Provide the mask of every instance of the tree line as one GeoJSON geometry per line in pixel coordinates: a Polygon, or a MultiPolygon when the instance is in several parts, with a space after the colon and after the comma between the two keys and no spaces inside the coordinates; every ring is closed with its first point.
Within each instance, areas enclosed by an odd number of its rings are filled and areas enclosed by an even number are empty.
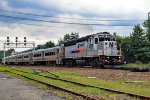
{"type": "Polygon", "coordinates": [[[78,39],[79,37],[79,33],[75,32],[70,33],[72,34],[66,34],[62,37],[64,38],[60,38],[57,43],[56,45],[53,41],[49,41],[42,45],[37,45],[36,49],[43,49],[50,48],[55,46],[59,46],[65,42],[75,39],[78,39]]]}
{"type": "Polygon", "coordinates": [[[116,41],[120,44],[117,46],[121,46],[121,47],[123,51],[125,56],[125,61],[126,59],[127,63],[136,63],[134,62],[139,61],[143,63],[149,63],[150,61],[150,19],[147,20],[146,19],[142,25],[139,24],[134,26],[132,30],[132,33],[128,36],[120,36],[115,33],[113,34],[116,39],[116,41]]]}
{"type": "MultiPolygon", "coordinates": [[[[11,54],[14,50],[15,49],[10,49],[5,52],[5,56],[10,56],[11,54]]],[[[2,61],[3,56],[4,58],[4,51],[2,50],[0,50],[0,64],[2,61]]]]}

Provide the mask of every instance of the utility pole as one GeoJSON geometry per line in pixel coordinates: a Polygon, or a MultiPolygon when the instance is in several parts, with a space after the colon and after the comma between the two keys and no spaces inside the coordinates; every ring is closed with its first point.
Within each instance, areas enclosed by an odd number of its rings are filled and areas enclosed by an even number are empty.
{"type": "Polygon", "coordinates": [[[5,44],[4,42],[4,46],[3,53],[4,51],[3,57],[4,55],[3,59],[3,63],[5,66],[5,44]]]}

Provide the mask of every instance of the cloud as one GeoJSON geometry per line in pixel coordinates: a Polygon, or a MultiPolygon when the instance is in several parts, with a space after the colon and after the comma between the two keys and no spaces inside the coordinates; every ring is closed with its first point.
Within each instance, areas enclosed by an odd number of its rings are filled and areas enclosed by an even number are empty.
{"type": "Polygon", "coordinates": [[[145,17],[150,9],[149,10],[150,1],[148,0],[114,0],[91,0],[93,1],[89,0],[36,0],[39,5],[42,5],[43,3],[43,6],[52,8],[52,7],[65,13],[70,13],[87,14],[92,14],[98,16],[104,16],[124,18],[145,18],[145,17]]]}
{"type": "Polygon", "coordinates": [[[11,8],[7,0],[0,0],[0,9],[10,10],[11,8]]]}
{"type": "MultiPolygon", "coordinates": [[[[147,17],[147,13],[150,9],[149,10],[150,1],[148,0],[123,0],[125,1],[119,0],[67,0],[23,0],[23,4],[27,5],[31,3],[34,6],[30,7],[18,7],[14,5],[13,7],[9,6],[12,4],[6,0],[1,0],[0,3],[0,9],[7,9],[11,11],[17,11],[29,13],[42,14],[47,14],[51,16],[51,15],[57,17],[75,18],[79,18],[83,19],[85,18],[100,19],[146,19],[147,17]],[[55,15],[52,14],[52,12],[55,12],[55,15]],[[54,11],[59,11],[57,12],[54,11]]],[[[28,40],[33,41],[37,44],[42,44],[50,40],[54,41],[56,44],[58,39],[64,35],[64,34],[74,32],[78,32],[80,33],[80,37],[99,32],[104,31],[108,31],[112,33],[115,32],[119,33],[119,35],[129,35],[130,32],[131,34],[131,27],[111,26],[100,26],[78,25],[64,24],[50,23],[39,22],[27,21],[17,21],[15,22],[29,23],[41,25],[44,25],[42,26],[35,26],[19,24],[5,23],[0,23],[0,36],[1,34],[0,40],[5,40],[8,35],[13,41],[17,35],[21,41],[21,39],[26,36],[28,40]],[[93,29],[97,29],[98,30],[93,30],[93,29]]],[[[135,23],[127,22],[126,23],[120,22],[95,21],[87,20],[67,19],[63,18],[50,18],[52,17],[47,18],[37,17],[46,20],[60,21],[63,22],[82,23],[86,23],[111,24],[133,24],[135,23]]],[[[19,1],[20,4],[22,1],[17,0],[13,0],[15,4],[15,1],[19,1]]],[[[2,49],[2,44],[0,44],[0,49],[2,49]]],[[[30,16],[21,16],[31,18],[30,16]]],[[[140,22],[135,22],[138,23],[142,23],[140,22]]],[[[32,18],[36,18],[36,17],[32,17],[32,18]]]]}
{"type": "MultiPolygon", "coordinates": [[[[52,23],[36,22],[32,22],[32,24],[44,25],[42,26],[34,26],[14,23],[10,23],[6,24],[7,23],[1,23],[0,26],[0,31],[1,35],[0,39],[2,40],[6,40],[7,35],[8,36],[13,40],[15,40],[15,37],[19,37],[22,41],[23,39],[23,37],[27,37],[27,39],[31,41],[35,41],[36,45],[40,44],[44,44],[46,42],[50,40],[55,41],[53,42],[57,43],[58,39],[62,37],[67,33],[75,32],[79,32],[81,37],[86,35],[93,34],[93,31],[91,26],[77,25],[72,25],[62,24],[52,23]],[[55,27],[50,27],[53,26],[55,27]]],[[[82,18],[81,16],[77,15],[70,15],[64,14],[66,15],[59,15],[56,17],[67,17],[82,18]]],[[[60,19],[52,19],[54,20],[61,21],[70,22],[70,19],[65,19],[58,18],[60,19]]],[[[72,18],[71,22],[76,22],[79,20],[73,19],[72,18]]],[[[86,23],[86,21],[79,21],[82,23],[86,23]]],[[[0,49],[2,49],[3,46],[0,46],[1,47],[0,49]]]]}

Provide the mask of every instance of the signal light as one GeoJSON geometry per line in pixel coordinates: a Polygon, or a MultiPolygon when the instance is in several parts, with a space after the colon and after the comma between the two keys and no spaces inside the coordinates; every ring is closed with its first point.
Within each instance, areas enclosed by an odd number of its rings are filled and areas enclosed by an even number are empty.
{"type": "Polygon", "coordinates": [[[16,37],[16,44],[18,41],[18,37],[16,37]]]}
{"type": "Polygon", "coordinates": [[[9,41],[10,43],[9,38],[9,37],[7,37],[7,45],[9,45],[9,41]]]}
{"type": "Polygon", "coordinates": [[[18,37],[16,37],[16,45],[18,45],[18,42],[17,44],[18,40],[18,37]]]}
{"type": "Polygon", "coordinates": [[[27,39],[26,41],[26,37],[24,37],[24,45],[26,45],[27,39]]]}

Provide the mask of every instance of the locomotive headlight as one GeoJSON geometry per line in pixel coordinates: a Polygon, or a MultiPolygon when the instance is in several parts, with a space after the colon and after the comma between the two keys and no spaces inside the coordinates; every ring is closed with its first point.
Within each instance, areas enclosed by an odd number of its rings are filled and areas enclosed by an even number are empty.
{"type": "Polygon", "coordinates": [[[107,58],[109,58],[108,56],[107,58]]]}
{"type": "Polygon", "coordinates": [[[120,56],[119,58],[121,58],[120,56]]]}

